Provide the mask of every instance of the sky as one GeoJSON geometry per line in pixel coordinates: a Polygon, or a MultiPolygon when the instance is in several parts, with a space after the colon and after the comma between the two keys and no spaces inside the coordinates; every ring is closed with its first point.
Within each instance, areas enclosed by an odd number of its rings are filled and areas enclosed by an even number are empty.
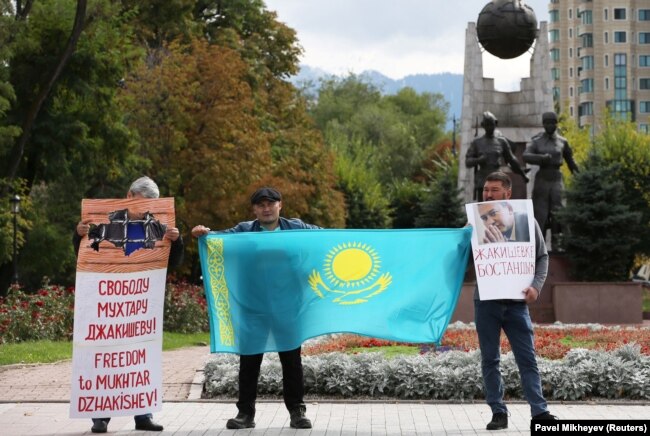
{"type": "MultiPolygon", "coordinates": [[[[476,22],[480,12],[489,0],[264,0],[268,9],[277,12],[279,20],[295,30],[300,43],[304,50],[300,63],[321,69],[328,73],[340,75],[375,70],[393,79],[398,79],[408,75],[422,73],[427,74],[448,72],[463,74],[465,34],[468,22],[476,22]]],[[[501,60],[487,53],[483,54],[484,76],[494,78],[497,90],[510,91],[518,89],[520,78],[529,76],[530,54],[525,54],[513,60],[501,60]]],[[[535,11],[538,21],[548,21],[548,0],[523,0],[535,11]]]]}

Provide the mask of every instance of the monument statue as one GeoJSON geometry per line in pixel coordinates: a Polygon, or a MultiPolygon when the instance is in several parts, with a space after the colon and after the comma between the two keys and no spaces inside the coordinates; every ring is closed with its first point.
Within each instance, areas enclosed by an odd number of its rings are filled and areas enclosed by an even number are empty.
{"type": "Polygon", "coordinates": [[[539,166],[539,171],[536,173],[532,196],[535,218],[543,232],[550,227],[553,240],[560,231],[559,223],[553,219],[554,212],[562,207],[563,180],[560,168],[565,160],[572,173],[578,172],[578,167],[574,160],[572,151],[566,139],[556,133],[558,120],[557,115],[553,112],[547,112],[542,115],[544,131],[534,136],[527,146],[523,155],[523,159],[526,163],[539,166]]]}
{"type": "Polygon", "coordinates": [[[465,163],[467,168],[475,167],[474,182],[474,199],[479,202],[483,200],[482,196],[483,188],[487,175],[498,170],[507,163],[512,168],[513,172],[522,176],[527,183],[528,179],[513,153],[511,148],[510,141],[501,134],[496,129],[498,122],[497,117],[487,110],[483,115],[481,126],[485,131],[484,135],[473,140],[466,154],[465,163]]]}
{"type": "Polygon", "coordinates": [[[502,59],[509,59],[516,58],[530,49],[537,36],[537,20],[533,9],[520,0],[492,0],[480,12],[477,22],[477,34],[480,44],[491,54],[502,59]]]}

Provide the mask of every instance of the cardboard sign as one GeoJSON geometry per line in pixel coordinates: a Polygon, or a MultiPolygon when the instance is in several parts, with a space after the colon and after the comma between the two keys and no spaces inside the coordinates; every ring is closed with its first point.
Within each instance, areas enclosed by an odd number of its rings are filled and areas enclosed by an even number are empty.
{"type": "Polygon", "coordinates": [[[535,273],[535,232],[532,200],[500,200],[486,202],[466,204],[466,210],[469,223],[473,226],[472,239],[472,252],[480,298],[482,300],[507,299],[524,300],[523,290],[532,284],[535,273]]]}
{"type": "Polygon", "coordinates": [[[96,418],[137,415],[158,411],[162,408],[162,341],[164,298],[167,266],[171,242],[165,239],[155,241],[151,248],[136,248],[147,232],[148,222],[139,217],[146,216],[168,227],[175,227],[173,198],[158,199],[82,200],[82,220],[92,219],[92,223],[106,228],[113,226],[113,236],[100,232],[106,239],[91,241],[87,236],[81,240],[77,265],[73,346],[72,385],[70,407],[70,418],[96,418]],[[128,214],[120,214],[120,221],[111,221],[112,212],[127,210],[128,214]],[[130,244],[129,252],[124,249],[124,244],[130,244]]]}

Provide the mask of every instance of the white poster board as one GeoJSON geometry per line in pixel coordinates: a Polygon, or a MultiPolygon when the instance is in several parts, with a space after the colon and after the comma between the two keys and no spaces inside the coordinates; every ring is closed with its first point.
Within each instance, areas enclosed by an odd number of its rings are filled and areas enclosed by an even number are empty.
{"type": "Polygon", "coordinates": [[[473,226],[472,239],[472,252],[480,298],[482,300],[507,299],[524,300],[523,290],[532,284],[535,272],[535,232],[532,200],[499,200],[477,203],[465,204],[469,224],[473,226]]]}
{"type": "MultiPolygon", "coordinates": [[[[152,249],[141,248],[125,256],[124,250],[107,241],[101,241],[98,250],[92,249],[88,237],[84,237],[79,248],[76,279],[70,413],[70,418],[99,418],[140,415],[160,411],[162,407],[162,341],[165,286],[170,244],[168,240],[157,241],[152,249]]],[[[174,226],[173,199],[148,199],[144,200],[84,200],[82,204],[82,220],[90,216],[94,223],[106,222],[109,211],[127,209],[134,214],[145,211],[150,212],[165,225],[174,226]]]]}

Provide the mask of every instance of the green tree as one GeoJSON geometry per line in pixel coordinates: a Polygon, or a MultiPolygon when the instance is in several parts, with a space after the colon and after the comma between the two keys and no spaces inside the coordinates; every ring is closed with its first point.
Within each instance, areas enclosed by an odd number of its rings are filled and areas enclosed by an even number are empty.
{"type": "Polygon", "coordinates": [[[598,152],[592,152],[584,164],[581,172],[575,175],[573,183],[566,191],[567,201],[566,207],[558,211],[558,218],[562,224],[565,232],[562,243],[571,262],[573,277],[578,280],[587,281],[599,281],[626,280],[634,258],[634,251],[632,247],[639,242],[637,231],[642,213],[632,211],[629,205],[619,201],[625,194],[625,185],[619,178],[620,164],[610,162],[598,152]]]}
{"type": "Polygon", "coordinates": [[[58,273],[74,269],[74,256],[70,242],[70,234],[78,217],[80,199],[86,197],[124,195],[125,183],[142,163],[133,153],[133,137],[123,123],[124,114],[116,103],[116,95],[128,65],[141,55],[131,44],[131,32],[119,3],[106,0],[92,1],[44,0],[37,2],[18,2],[8,48],[4,51],[9,59],[2,63],[0,77],[5,78],[15,96],[9,99],[11,106],[1,111],[0,126],[21,126],[20,135],[4,135],[0,155],[5,165],[1,177],[6,180],[5,186],[23,185],[23,200],[33,202],[35,212],[20,214],[25,219],[31,219],[21,229],[33,228],[32,232],[20,236],[26,243],[20,254],[21,270],[32,271],[34,283],[40,281],[41,275],[49,275],[60,283],[69,284],[72,277],[58,273]],[[69,251],[67,256],[43,256],[42,243],[52,244],[69,251]],[[32,196],[32,190],[37,185],[41,194],[32,196]],[[46,265],[61,262],[60,268],[51,268],[46,265]]]}
{"type": "Polygon", "coordinates": [[[415,219],[415,226],[421,228],[452,228],[461,227],[467,220],[463,205],[461,199],[461,191],[457,184],[458,172],[458,159],[449,152],[447,155],[441,156],[434,160],[437,170],[431,174],[431,178],[428,191],[424,196],[421,206],[422,213],[415,219]]]}

